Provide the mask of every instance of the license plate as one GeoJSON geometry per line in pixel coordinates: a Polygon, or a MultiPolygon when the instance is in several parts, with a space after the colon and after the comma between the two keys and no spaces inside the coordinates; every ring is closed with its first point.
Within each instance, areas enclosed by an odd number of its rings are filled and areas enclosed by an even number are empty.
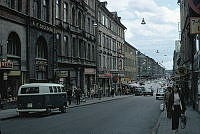
{"type": "Polygon", "coordinates": [[[27,106],[28,108],[32,108],[32,103],[28,103],[27,106]]]}

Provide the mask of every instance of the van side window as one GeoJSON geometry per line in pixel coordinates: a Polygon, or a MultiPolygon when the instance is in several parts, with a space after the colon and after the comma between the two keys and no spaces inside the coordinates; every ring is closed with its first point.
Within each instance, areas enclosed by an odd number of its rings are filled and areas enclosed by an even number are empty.
{"type": "Polygon", "coordinates": [[[25,88],[21,88],[21,94],[30,94],[39,93],[39,87],[29,87],[25,88]]]}
{"type": "Polygon", "coordinates": [[[62,88],[62,92],[65,92],[65,88],[64,87],[60,87],[62,88]]]}
{"type": "Polygon", "coordinates": [[[53,89],[54,87],[54,93],[57,93],[57,87],[54,86],[53,89]]]}
{"type": "Polygon", "coordinates": [[[58,92],[61,92],[61,87],[59,86],[57,86],[58,92]]]}
{"type": "Polygon", "coordinates": [[[50,93],[54,92],[53,91],[53,88],[51,87],[49,87],[50,93]]]}

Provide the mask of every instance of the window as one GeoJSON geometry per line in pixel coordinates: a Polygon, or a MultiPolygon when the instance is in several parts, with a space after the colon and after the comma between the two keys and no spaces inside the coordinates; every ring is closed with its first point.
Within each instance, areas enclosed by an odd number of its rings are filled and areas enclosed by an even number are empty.
{"type": "Polygon", "coordinates": [[[40,6],[40,1],[36,0],[34,0],[33,3],[33,16],[37,18],[40,18],[41,9],[40,6]]]}
{"type": "Polygon", "coordinates": [[[82,26],[82,15],[80,11],[78,14],[78,25],[80,29],[82,26]]]}
{"type": "Polygon", "coordinates": [[[47,0],[43,0],[43,7],[42,18],[43,20],[48,22],[49,21],[48,8],[49,10],[48,5],[49,4],[47,0]]]}
{"type": "Polygon", "coordinates": [[[14,9],[15,9],[16,4],[16,0],[11,0],[11,8],[14,9]]]}
{"type": "Polygon", "coordinates": [[[59,20],[60,16],[60,3],[61,5],[60,0],[56,0],[56,18],[58,18],[59,20]]]}
{"type": "Polygon", "coordinates": [[[56,39],[57,49],[58,55],[61,55],[61,48],[62,50],[61,45],[61,34],[57,33],[56,35],[56,39]]]}
{"type": "Polygon", "coordinates": [[[101,68],[101,53],[99,56],[99,61],[98,59],[99,63],[99,67],[101,68]]]}
{"type": "Polygon", "coordinates": [[[95,30],[94,21],[92,21],[92,34],[94,35],[95,34],[95,30]]]}
{"type": "Polygon", "coordinates": [[[64,22],[67,22],[68,18],[68,4],[66,3],[64,3],[64,22]]]}
{"type": "Polygon", "coordinates": [[[22,0],[18,0],[18,11],[20,11],[21,13],[22,9],[22,0]]]}
{"type": "Polygon", "coordinates": [[[196,38],[196,51],[197,53],[200,49],[199,47],[200,43],[199,39],[199,35],[197,35],[196,38]]]}
{"type": "Polygon", "coordinates": [[[54,92],[53,91],[53,88],[51,87],[49,87],[50,93],[54,92]]]}
{"type": "Polygon", "coordinates": [[[103,56],[103,66],[105,69],[106,65],[106,58],[107,57],[103,56]]]}
{"type": "Polygon", "coordinates": [[[105,34],[103,34],[103,47],[105,47],[106,43],[105,34]]]}
{"type": "Polygon", "coordinates": [[[81,57],[82,49],[81,51],[82,45],[82,41],[83,40],[79,39],[79,57],[81,57]]]}
{"type": "Polygon", "coordinates": [[[113,57],[113,69],[116,69],[116,57],[113,57]]]}
{"type": "Polygon", "coordinates": [[[88,44],[88,58],[86,59],[90,60],[91,54],[90,48],[90,44],[88,44]]]}
{"type": "Polygon", "coordinates": [[[73,47],[72,45],[73,51],[73,57],[76,57],[76,38],[73,38],[73,45],[72,43],[73,47]]]}
{"type": "Polygon", "coordinates": [[[72,9],[72,25],[76,26],[76,14],[74,6],[72,9]]]}
{"type": "Polygon", "coordinates": [[[65,56],[68,56],[68,37],[66,36],[64,36],[64,40],[65,50],[65,56]]]}
{"type": "Polygon", "coordinates": [[[88,18],[88,31],[90,34],[91,29],[90,31],[90,18],[88,18]]]}
{"type": "Polygon", "coordinates": [[[61,87],[63,93],[64,91],[65,93],[65,88],[63,87],[61,87]]]}
{"type": "Polygon", "coordinates": [[[61,92],[61,87],[59,86],[57,86],[58,92],[61,92]]]}
{"type": "Polygon", "coordinates": [[[17,34],[13,32],[9,35],[8,40],[7,49],[7,53],[10,55],[21,56],[21,45],[20,40],[17,34]]]}
{"type": "Polygon", "coordinates": [[[47,45],[45,40],[43,39],[45,38],[40,37],[37,42],[36,47],[36,57],[39,58],[47,59],[47,45]]]}
{"type": "Polygon", "coordinates": [[[92,55],[94,61],[95,59],[95,49],[93,44],[92,46],[92,55]]]}
{"type": "Polygon", "coordinates": [[[57,87],[54,86],[53,89],[54,89],[54,93],[57,93],[57,87]]]}
{"type": "Polygon", "coordinates": [[[98,36],[99,42],[100,47],[101,45],[101,33],[99,31],[99,38],[98,36]]]}
{"type": "Polygon", "coordinates": [[[32,94],[39,93],[39,87],[29,87],[25,88],[21,88],[21,94],[32,94]]]}

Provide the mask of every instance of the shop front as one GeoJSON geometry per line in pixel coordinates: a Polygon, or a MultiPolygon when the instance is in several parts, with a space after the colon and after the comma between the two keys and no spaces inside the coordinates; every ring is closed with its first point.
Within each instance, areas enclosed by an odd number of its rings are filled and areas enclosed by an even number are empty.
{"type": "Polygon", "coordinates": [[[110,73],[106,73],[102,74],[99,74],[98,79],[98,88],[99,88],[103,91],[103,95],[106,96],[110,96],[112,81],[112,74],[110,73]]]}
{"type": "Polygon", "coordinates": [[[94,68],[85,68],[84,71],[85,77],[84,88],[84,92],[87,93],[88,97],[89,95],[90,97],[91,93],[92,88],[95,92],[96,90],[96,69],[94,68]]]}

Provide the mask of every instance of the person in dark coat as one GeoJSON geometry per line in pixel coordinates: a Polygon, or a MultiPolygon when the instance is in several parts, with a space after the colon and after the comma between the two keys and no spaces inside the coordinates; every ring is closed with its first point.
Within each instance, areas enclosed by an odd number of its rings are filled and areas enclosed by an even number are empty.
{"type": "Polygon", "coordinates": [[[172,113],[171,112],[172,118],[172,130],[173,130],[175,134],[178,133],[179,121],[180,116],[181,118],[181,114],[184,114],[186,109],[184,99],[184,97],[182,93],[180,88],[177,86],[176,85],[173,89],[169,99],[169,106],[170,110],[172,113]]]}
{"type": "Polygon", "coordinates": [[[67,92],[67,99],[69,103],[70,106],[71,104],[72,94],[72,90],[70,89],[68,89],[67,92]]]}
{"type": "Polygon", "coordinates": [[[79,105],[80,103],[81,91],[78,87],[78,90],[76,87],[75,92],[76,100],[76,104],[79,105]]]}

